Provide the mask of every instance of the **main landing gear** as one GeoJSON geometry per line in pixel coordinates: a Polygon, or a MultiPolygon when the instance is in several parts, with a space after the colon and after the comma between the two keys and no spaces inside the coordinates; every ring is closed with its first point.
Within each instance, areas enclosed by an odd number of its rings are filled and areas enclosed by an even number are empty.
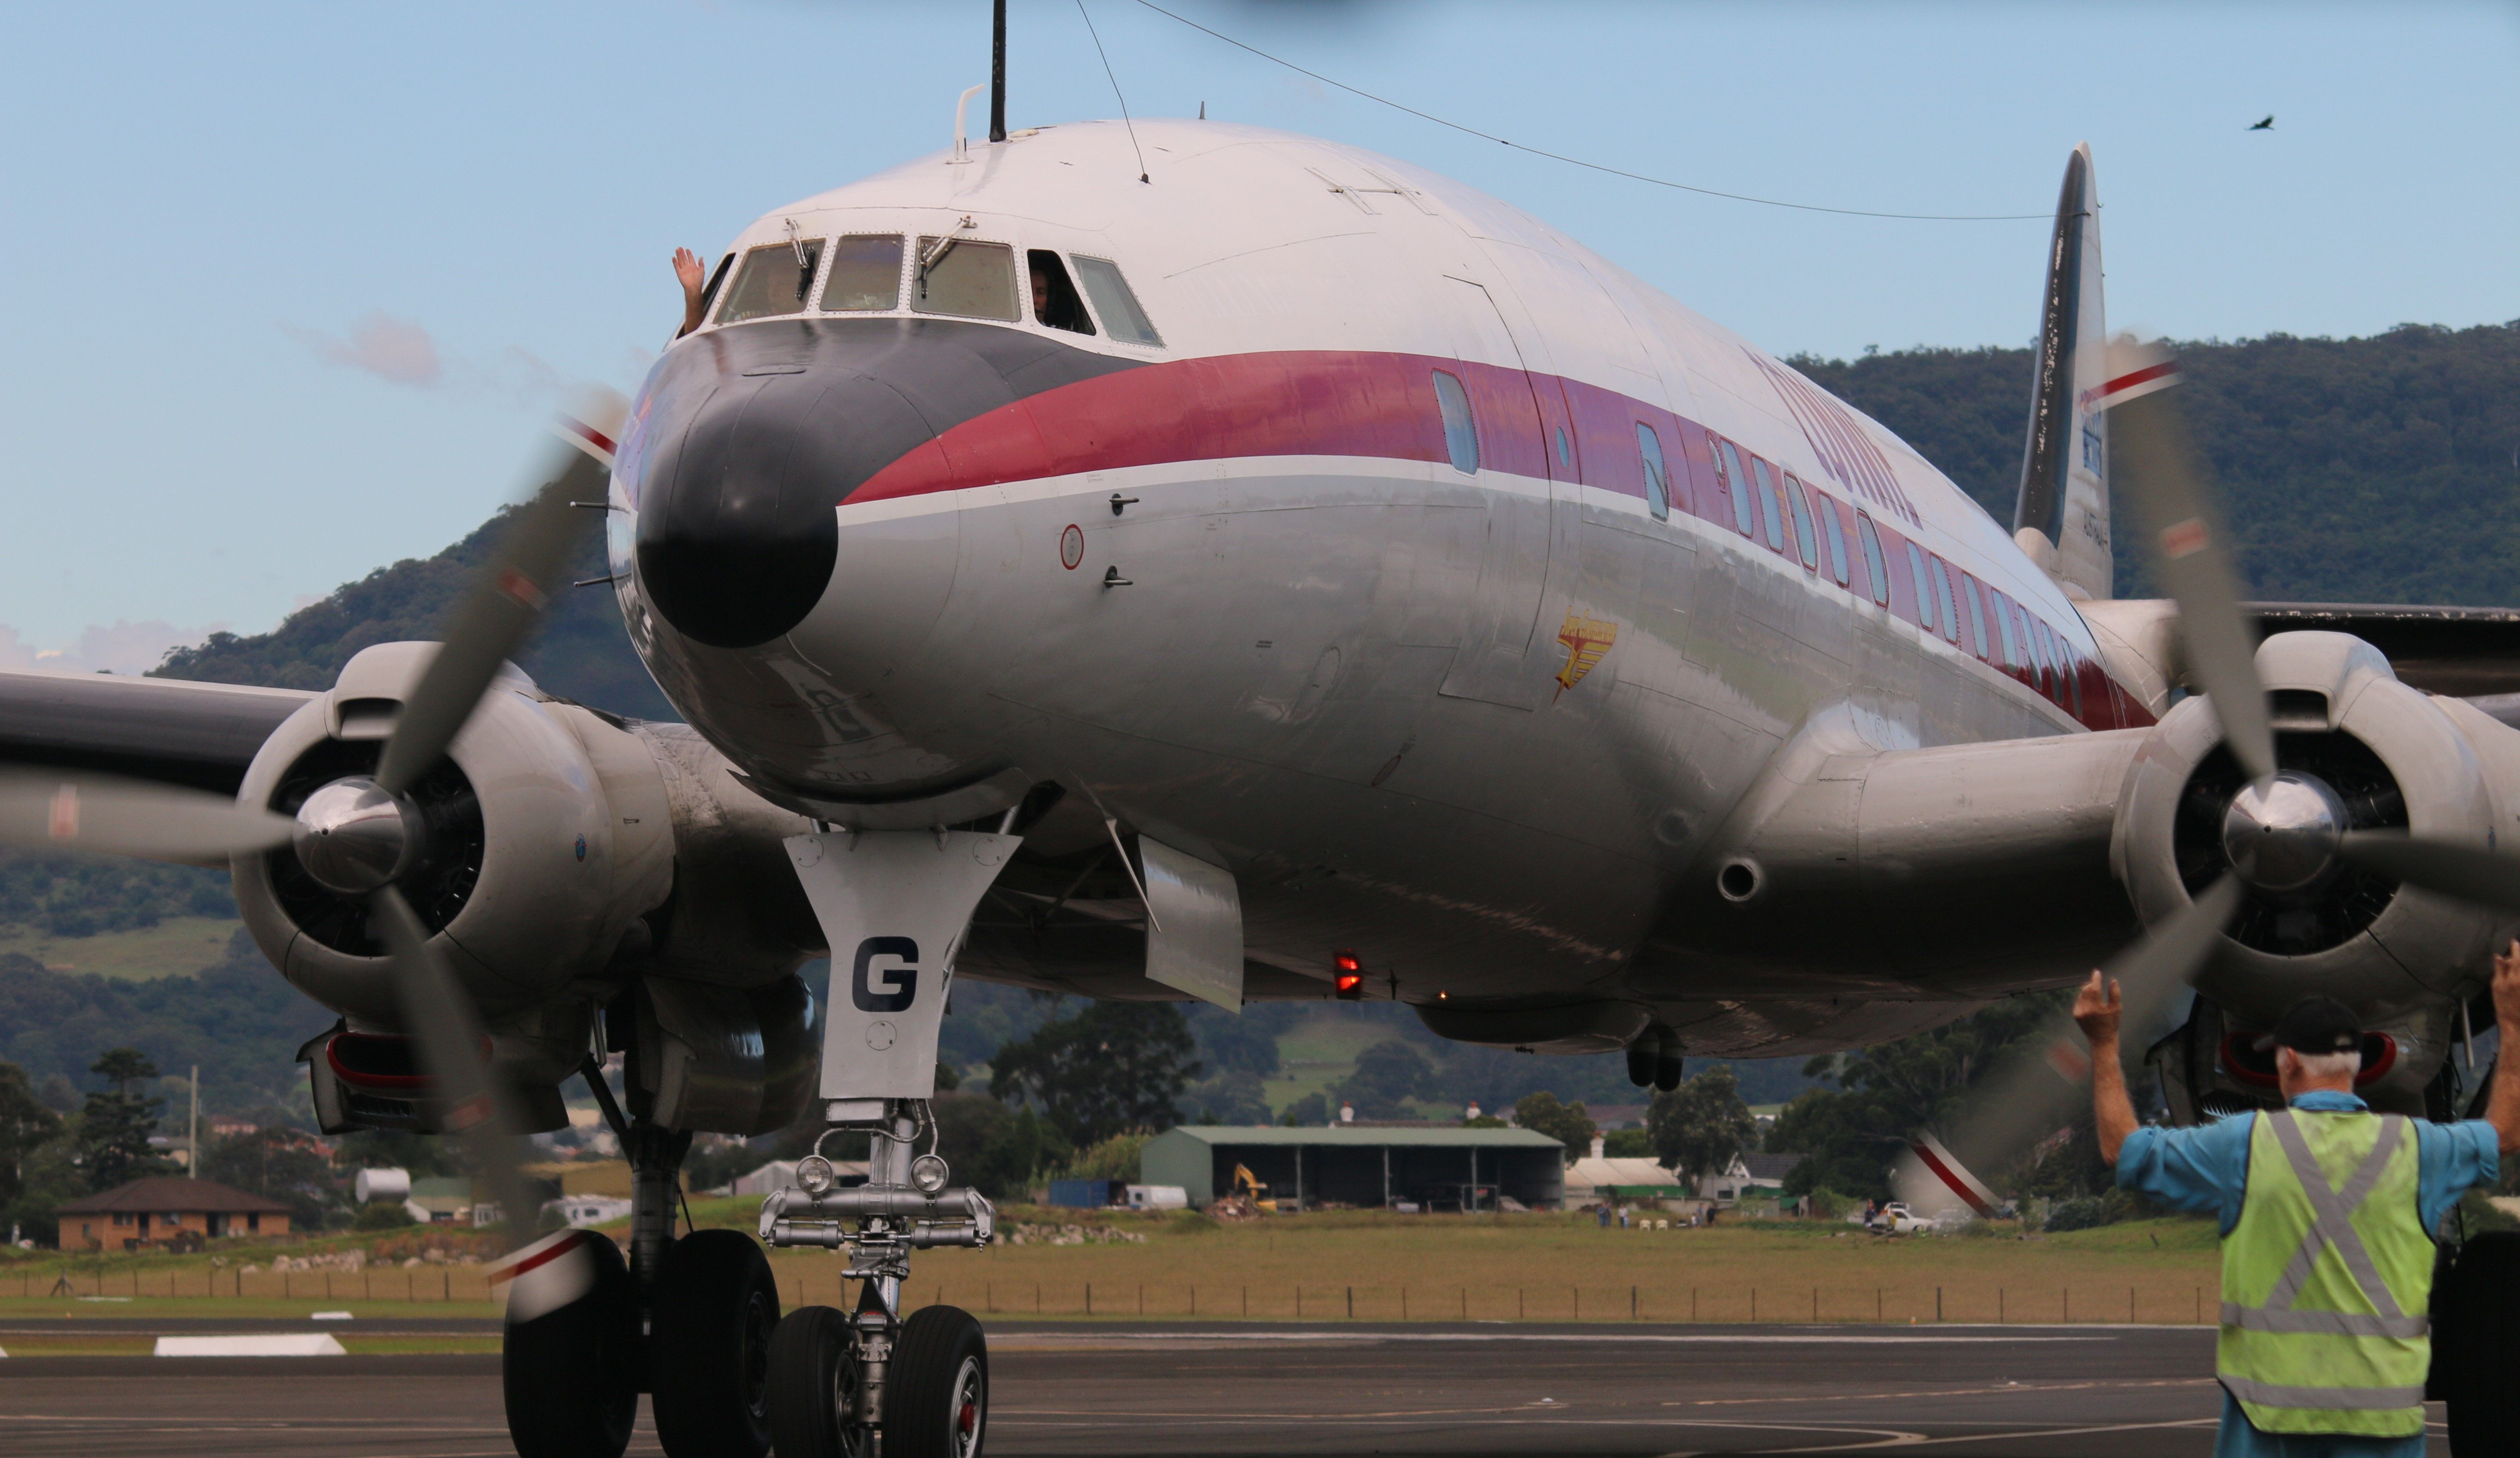
{"type": "Polygon", "coordinates": [[[855,1311],[806,1306],[781,1320],[769,1348],[769,1424],[779,1458],[978,1458],[985,1436],[990,1384],[986,1346],[979,1322],[963,1309],[937,1304],[901,1316],[901,1295],[912,1250],[941,1246],[985,1246],[994,1234],[994,1209],[976,1190],[946,1188],[951,1171],[936,1154],[910,1155],[922,1130],[934,1130],[923,1099],[856,1100],[874,1119],[832,1122],[832,1130],[861,1127],[873,1135],[869,1183],[837,1189],[832,1169],[818,1153],[799,1163],[796,1187],[776,1192],[763,1205],[760,1233],[772,1246],[816,1246],[849,1251],[848,1276],[861,1280],[855,1311]]]}
{"type": "Polygon", "coordinates": [[[595,1275],[583,1296],[528,1320],[512,1320],[504,1336],[503,1378],[510,1434],[519,1458],[619,1458],[627,1445],[640,1392],[649,1392],[659,1440],[670,1458],[765,1458],[771,1451],[770,1400],[773,1336],[782,1315],[769,1264],[758,1243],[739,1230],[703,1230],[674,1238],[677,1175],[692,1135],[641,1121],[620,1127],[634,1173],[630,1259],[626,1265],[611,1240],[590,1236],[579,1243],[595,1275]]]}

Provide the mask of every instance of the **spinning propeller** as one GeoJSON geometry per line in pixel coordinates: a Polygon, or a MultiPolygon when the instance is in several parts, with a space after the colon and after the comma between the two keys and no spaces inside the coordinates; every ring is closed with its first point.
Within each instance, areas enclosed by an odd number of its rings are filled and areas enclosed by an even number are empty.
{"type": "Polygon", "coordinates": [[[507,661],[535,627],[561,575],[579,522],[571,503],[602,499],[625,401],[605,390],[558,424],[563,443],[541,472],[545,483],[518,513],[453,614],[438,650],[404,702],[374,775],[338,778],[310,793],[293,817],[203,792],[132,779],[17,770],[0,773],[0,841],[196,862],[256,854],[290,844],[308,874],[332,892],[365,900],[382,945],[404,1029],[417,1045],[439,1127],[462,1143],[507,1214],[512,1246],[531,1241],[536,1205],[522,1171],[521,1121],[507,1082],[494,1067],[475,1008],[395,879],[420,862],[425,820],[407,792],[443,758],[507,661]]]}
{"type": "MultiPolygon", "coordinates": [[[[2159,345],[2113,346],[2098,404],[2109,411],[2109,435],[2123,496],[2153,547],[2160,589],[2179,604],[2190,684],[2207,695],[2221,727],[2223,744],[2246,778],[2222,819],[2222,849],[2232,868],[2121,952],[2102,970],[2123,989],[2123,1025],[2133,1046],[2207,959],[2252,891],[2279,896],[2316,884],[2344,862],[2387,879],[2475,903],[2520,910],[2520,857],[2394,831],[2353,829],[2338,795],[2316,775],[2279,768],[2266,691],[2255,669],[2257,634],[2240,605],[2236,578],[2184,423],[2166,390],[2177,381],[2178,363],[2159,345]]],[[[2069,1121],[2089,1088],[2090,1055],[2068,1010],[2061,1009],[1971,1096],[1942,1142],[1924,1133],[1910,1148],[1916,1165],[1982,1214],[1990,1214],[1994,1198],[1968,1169],[1995,1170],[2069,1121]]]]}

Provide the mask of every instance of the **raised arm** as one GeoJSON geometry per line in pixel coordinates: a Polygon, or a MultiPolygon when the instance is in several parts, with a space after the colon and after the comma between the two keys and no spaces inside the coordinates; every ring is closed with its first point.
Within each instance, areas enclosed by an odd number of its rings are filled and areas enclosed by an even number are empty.
{"type": "Polygon", "coordinates": [[[688,248],[677,248],[673,257],[673,266],[684,292],[685,316],[676,336],[680,337],[698,328],[701,320],[704,272],[700,259],[688,248]]]}
{"type": "MultiPolygon", "coordinates": [[[[2089,1042],[2092,1056],[2095,1125],[2101,1159],[2114,1168],[2124,1142],[2138,1127],[2121,1067],[2119,1041],[2122,1002],[2119,985],[2096,970],[2078,993],[2073,1010],[2074,1019],[2089,1042]]],[[[2514,1000],[2520,1000],[2520,974],[2515,974],[2514,1000]]]]}
{"type": "Polygon", "coordinates": [[[2520,941],[2514,941],[2506,951],[2495,957],[2492,991],[2499,1036],[2492,1087],[2484,1118],[2496,1127],[2501,1153],[2507,1156],[2520,1151],[2520,941]]]}

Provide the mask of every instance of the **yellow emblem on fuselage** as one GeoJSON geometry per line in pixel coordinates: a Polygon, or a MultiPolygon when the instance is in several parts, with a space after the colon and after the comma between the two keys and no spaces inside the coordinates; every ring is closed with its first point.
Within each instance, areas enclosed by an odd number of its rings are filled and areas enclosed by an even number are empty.
{"type": "Polygon", "coordinates": [[[1619,628],[1617,623],[1583,616],[1570,610],[1556,639],[1570,652],[1566,664],[1555,676],[1559,695],[1572,688],[1598,664],[1615,642],[1619,628]]]}

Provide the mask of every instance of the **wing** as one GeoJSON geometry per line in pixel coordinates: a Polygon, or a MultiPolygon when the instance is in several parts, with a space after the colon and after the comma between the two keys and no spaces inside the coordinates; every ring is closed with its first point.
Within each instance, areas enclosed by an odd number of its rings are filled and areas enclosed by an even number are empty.
{"type": "MultiPolygon", "coordinates": [[[[2484,697],[2520,694],[2520,608],[2498,607],[2257,602],[2242,605],[2256,620],[2262,635],[2308,630],[2339,632],[2359,638],[2381,650],[2402,682],[2428,692],[2460,697],[2484,697]]],[[[2493,714],[2495,706],[2479,705],[2493,714]]]]}
{"type": "Polygon", "coordinates": [[[234,795],[256,751],[283,721],[316,693],[146,678],[0,673],[0,763],[106,773],[234,795]]]}

